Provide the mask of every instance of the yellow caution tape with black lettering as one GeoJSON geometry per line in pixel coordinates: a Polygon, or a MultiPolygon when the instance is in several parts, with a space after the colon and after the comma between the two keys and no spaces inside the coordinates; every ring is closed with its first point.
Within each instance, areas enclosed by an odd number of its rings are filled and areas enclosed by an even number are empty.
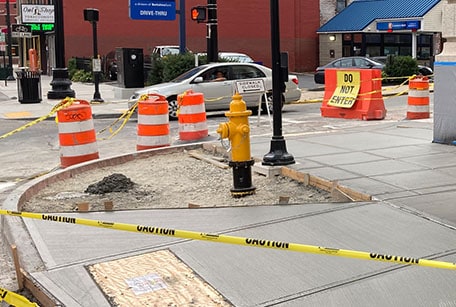
{"type": "Polygon", "coordinates": [[[29,307],[27,306],[35,307],[39,306],[38,304],[30,302],[26,297],[19,295],[15,293],[2,288],[0,288],[0,302],[4,301],[12,306],[21,307],[29,307]]]}
{"type": "Polygon", "coordinates": [[[82,225],[103,228],[148,234],[188,239],[247,246],[300,252],[326,255],[367,260],[396,263],[406,265],[413,265],[430,267],[443,269],[456,270],[456,263],[407,257],[376,253],[323,247],[270,240],[231,236],[182,230],[167,228],[101,221],[56,215],[48,214],[0,210],[0,215],[5,215],[56,222],[82,225]]]}
{"type": "MultiPolygon", "coordinates": [[[[75,99],[67,97],[57,104],[57,105],[53,107],[49,113],[35,120],[12,131],[7,133],[0,136],[0,139],[2,139],[10,136],[16,133],[24,130],[36,124],[45,120],[62,109],[63,109],[73,104],[74,100],[75,99]]],[[[57,121],[57,116],[56,119],[57,121]]]]}
{"type": "Polygon", "coordinates": [[[142,95],[138,101],[136,102],[117,119],[112,123],[108,126],[104,128],[97,132],[97,135],[101,134],[107,130],[110,132],[110,136],[105,138],[97,138],[97,140],[108,140],[112,138],[116,135],[123,129],[134,113],[137,107],[138,107],[139,101],[147,99],[148,95],[142,95]],[[120,121],[122,121],[118,128],[117,128],[114,132],[113,127],[117,125],[120,121]]]}

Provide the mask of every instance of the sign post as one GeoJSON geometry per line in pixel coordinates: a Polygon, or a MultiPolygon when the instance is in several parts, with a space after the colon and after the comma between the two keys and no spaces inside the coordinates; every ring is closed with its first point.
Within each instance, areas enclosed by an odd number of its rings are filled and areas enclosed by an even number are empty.
{"type": "Polygon", "coordinates": [[[286,143],[282,133],[282,106],[283,72],[280,49],[279,8],[279,0],[270,0],[271,34],[272,73],[273,99],[273,135],[271,141],[269,153],[264,154],[262,164],[271,166],[295,164],[294,156],[287,152],[286,143]]]}

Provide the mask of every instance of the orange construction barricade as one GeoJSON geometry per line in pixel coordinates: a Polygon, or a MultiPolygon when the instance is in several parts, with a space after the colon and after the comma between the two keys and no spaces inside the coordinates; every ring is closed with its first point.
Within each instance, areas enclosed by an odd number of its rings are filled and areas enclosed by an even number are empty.
{"type": "Polygon", "coordinates": [[[58,125],[60,148],[60,156],[61,166],[64,168],[72,165],[99,158],[95,132],[94,127],[91,108],[89,102],[82,100],[75,100],[72,105],[57,112],[58,125]]]}
{"type": "Polygon", "coordinates": [[[189,90],[178,96],[179,109],[178,114],[178,121],[179,139],[185,141],[202,139],[208,136],[208,128],[206,118],[206,112],[205,108],[204,97],[202,93],[195,93],[191,90],[189,90]]]}
{"type": "Polygon", "coordinates": [[[384,119],[386,115],[386,111],[383,100],[381,81],[381,69],[325,69],[325,90],[324,99],[321,108],[321,115],[324,117],[330,117],[350,119],[372,120],[373,119],[384,119]]]}
{"type": "Polygon", "coordinates": [[[142,150],[168,146],[170,146],[170,136],[168,108],[168,102],[164,96],[156,94],[148,94],[147,99],[138,101],[138,113],[137,136],[137,150],[142,150]]]}
{"type": "Polygon", "coordinates": [[[427,77],[423,76],[417,76],[409,80],[408,105],[406,118],[411,120],[416,119],[425,119],[430,117],[430,108],[429,104],[430,100],[429,95],[429,81],[427,77]]]}

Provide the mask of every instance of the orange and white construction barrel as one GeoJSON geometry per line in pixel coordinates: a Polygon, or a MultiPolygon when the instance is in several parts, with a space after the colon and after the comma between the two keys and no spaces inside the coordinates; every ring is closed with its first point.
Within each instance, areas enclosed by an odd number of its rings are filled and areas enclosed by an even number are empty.
{"type": "Polygon", "coordinates": [[[168,102],[164,96],[156,94],[148,94],[144,100],[140,98],[138,102],[138,113],[137,136],[137,150],[143,150],[168,146],[170,146],[170,136],[168,108],[168,102]]]}
{"type": "Polygon", "coordinates": [[[409,80],[408,105],[406,118],[411,120],[416,119],[425,119],[430,117],[430,110],[429,85],[429,81],[427,77],[418,76],[409,80]]]}
{"type": "Polygon", "coordinates": [[[198,140],[208,136],[208,130],[204,97],[202,93],[195,93],[191,90],[189,90],[178,96],[179,109],[178,112],[178,123],[179,139],[185,141],[198,140]]]}
{"type": "Polygon", "coordinates": [[[82,100],[74,100],[73,104],[57,112],[60,149],[60,161],[63,168],[80,163],[100,158],[99,156],[91,109],[89,102],[82,100]]]}

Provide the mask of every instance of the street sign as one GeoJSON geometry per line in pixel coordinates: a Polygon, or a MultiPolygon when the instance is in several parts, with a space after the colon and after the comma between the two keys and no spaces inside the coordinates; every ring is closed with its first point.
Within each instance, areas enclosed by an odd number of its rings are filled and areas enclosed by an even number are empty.
{"type": "Polygon", "coordinates": [[[176,7],[175,0],[159,0],[155,1],[147,0],[129,0],[129,18],[137,20],[176,20],[176,7]]]}
{"type": "Polygon", "coordinates": [[[12,37],[31,37],[32,35],[31,27],[30,25],[18,24],[14,24],[12,25],[11,26],[11,31],[12,37]]]}
{"type": "Polygon", "coordinates": [[[361,81],[360,80],[360,71],[341,71],[337,70],[337,86],[333,94],[330,99],[327,103],[327,105],[335,107],[346,108],[351,108],[355,104],[360,88],[361,81]]]}
{"type": "Polygon", "coordinates": [[[264,80],[262,79],[249,79],[251,80],[241,81],[236,81],[236,87],[239,94],[265,92],[264,80]]]}

